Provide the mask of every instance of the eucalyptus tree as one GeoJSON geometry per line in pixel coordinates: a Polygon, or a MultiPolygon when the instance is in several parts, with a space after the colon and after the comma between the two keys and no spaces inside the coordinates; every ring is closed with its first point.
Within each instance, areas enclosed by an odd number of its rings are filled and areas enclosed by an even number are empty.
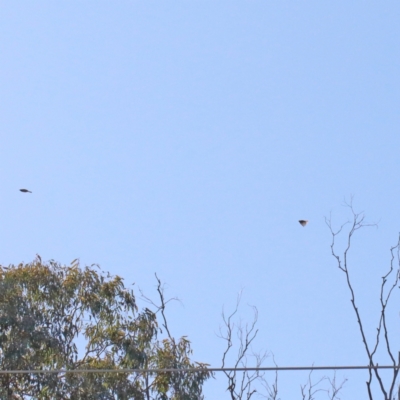
{"type": "Polygon", "coordinates": [[[141,400],[160,399],[191,400],[203,398],[202,391],[203,383],[212,375],[206,370],[207,364],[191,361],[191,343],[185,336],[177,340],[170,334],[164,312],[166,303],[159,279],[158,291],[160,296],[160,305],[155,311],[148,308],[139,309],[132,289],[125,286],[123,279],[103,272],[95,265],[82,268],[76,259],[68,266],[52,261],[45,263],[38,256],[32,263],[0,267],[0,398],[15,399],[134,399],[141,400]],[[176,368],[183,370],[179,374],[166,371],[148,372],[147,369],[176,368]],[[29,373],[14,373],[10,371],[32,371],[29,373]],[[195,368],[193,372],[184,372],[188,368],[195,368]],[[95,373],[81,372],[96,369],[95,373]],[[106,369],[114,372],[101,372],[106,369]],[[162,316],[161,324],[157,319],[162,316]],[[44,373],[32,373],[39,370],[44,373]]]}

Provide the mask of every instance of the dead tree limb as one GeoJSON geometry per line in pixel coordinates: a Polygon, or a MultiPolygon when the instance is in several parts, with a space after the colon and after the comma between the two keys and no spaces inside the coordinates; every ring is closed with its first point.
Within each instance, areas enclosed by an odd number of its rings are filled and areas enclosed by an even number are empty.
{"type": "Polygon", "coordinates": [[[365,216],[363,212],[359,213],[355,212],[353,206],[352,201],[344,204],[350,209],[352,216],[351,221],[344,223],[336,232],[332,227],[331,218],[326,218],[326,223],[332,235],[331,250],[332,256],[336,259],[338,268],[345,274],[347,286],[350,292],[351,301],[352,307],[355,313],[364,348],[368,358],[370,368],[368,380],[366,382],[369,400],[373,400],[372,390],[371,386],[375,378],[384,397],[384,400],[393,400],[396,382],[398,377],[400,361],[400,352],[396,359],[390,343],[387,322],[387,315],[386,310],[393,291],[399,283],[400,271],[400,259],[399,255],[400,245],[400,235],[397,244],[390,249],[391,255],[390,267],[387,273],[383,276],[380,291],[380,303],[381,307],[375,339],[372,345],[368,343],[365,330],[356,301],[354,287],[350,277],[348,258],[352,242],[353,236],[357,230],[370,226],[378,226],[375,224],[369,224],[365,222],[365,216]],[[380,344],[381,335],[383,335],[386,353],[394,367],[393,374],[390,384],[386,387],[375,361],[376,354],[380,344]],[[346,224],[350,224],[350,228],[347,233],[347,244],[341,256],[336,250],[336,237],[341,234],[346,224]]]}
{"type": "MultiPolygon", "coordinates": [[[[226,347],[222,357],[222,367],[223,369],[228,361],[228,355],[237,347],[237,351],[234,363],[234,367],[246,367],[249,358],[254,359],[256,367],[260,367],[264,361],[268,356],[268,352],[255,353],[252,349],[252,344],[258,333],[256,326],[258,318],[258,312],[256,307],[251,306],[253,313],[253,321],[249,324],[244,324],[241,320],[236,325],[233,319],[238,311],[241,299],[241,292],[238,296],[235,308],[233,312],[227,316],[223,310],[222,317],[224,324],[221,328],[218,336],[226,342],[226,347]],[[237,339],[237,345],[235,342],[235,335],[237,339]]],[[[255,383],[263,378],[264,373],[259,371],[234,371],[223,371],[228,380],[228,391],[232,400],[250,400],[257,391],[255,387],[255,383]]]]}

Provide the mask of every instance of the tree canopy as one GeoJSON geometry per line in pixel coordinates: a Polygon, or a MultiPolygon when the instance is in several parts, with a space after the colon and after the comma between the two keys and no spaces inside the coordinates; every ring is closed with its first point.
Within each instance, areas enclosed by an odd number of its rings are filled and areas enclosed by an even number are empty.
{"type": "Polygon", "coordinates": [[[123,279],[103,272],[95,265],[82,268],[76,259],[68,267],[53,261],[44,264],[39,256],[32,262],[27,264],[0,266],[0,366],[2,371],[63,370],[69,371],[87,369],[134,369],[138,371],[111,373],[75,373],[69,372],[48,373],[0,374],[0,397],[11,399],[35,398],[40,399],[161,399],[189,400],[202,398],[202,385],[211,375],[204,364],[191,361],[192,349],[189,341],[185,336],[176,341],[171,335],[165,319],[163,293],[159,290],[162,307],[154,311],[147,308],[139,309],[132,289],[125,287],[123,279]],[[145,372],[139,371],[158,368],[196,368],[196,372],[145,372]],[[164,320],[161,326],[157,319],[157,313],[160,309],[164,320]]]}

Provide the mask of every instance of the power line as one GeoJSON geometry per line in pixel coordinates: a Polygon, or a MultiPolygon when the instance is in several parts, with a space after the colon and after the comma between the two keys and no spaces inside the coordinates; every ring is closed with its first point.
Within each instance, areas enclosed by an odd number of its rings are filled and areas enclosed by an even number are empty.
{"type": "Polygon", "coordinates": [[[258,371],[262,372],[273,371],[302,371],[325,370],[348,370],[391,369],[400,369],[400,365],[377,365],[375,366],[316,366],[294,367],[238,367],[216,368],[170,368],[148,369],[84,369],[68,370],[64,369],[44,370],[0,370],[0,375],[9,374],[60,374],[99,373],[133,373],[144,374],[172,372],[177,372],[181,373],[188,372],[229,372],[236,371],[240,372],[251,371],[258,371]]]}

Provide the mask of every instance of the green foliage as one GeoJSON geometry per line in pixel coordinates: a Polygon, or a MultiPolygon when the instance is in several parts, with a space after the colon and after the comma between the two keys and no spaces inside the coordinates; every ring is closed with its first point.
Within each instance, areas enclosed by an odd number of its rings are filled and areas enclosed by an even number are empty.
{"type": "Polygon", "coordinates": [[[46,264],[38,257],[33,263],[0,267],[0,366],[2,370],[107,369],[135,369],[176,368],[182,369],[181,373],[164,372],[152,373],[140,372],[96,373],[0,374],[0,398],[17,399],[133,399],[142,400],[159,399],[192,400],[202,399],[202,385],[211,375],[204,369],[206,364],[192,362],[190,358],[192,353],[190,342],[184,337],[177,341],[169,335],[162,339],[158,337],[161,333],[157,322],[156,313],[147,308],[139,311],[133,291],[125,287],[122,278],[106,274],[95,266],[81,268],[76,260],[69,266],[63,266],[53,261],[46,264]],[[84,341],[86,349],[78,351],[77,340],[79,335],[79,343],[84,341]],[[196,372],[184,372],[184,368],[197,368],[196,372]]]}

